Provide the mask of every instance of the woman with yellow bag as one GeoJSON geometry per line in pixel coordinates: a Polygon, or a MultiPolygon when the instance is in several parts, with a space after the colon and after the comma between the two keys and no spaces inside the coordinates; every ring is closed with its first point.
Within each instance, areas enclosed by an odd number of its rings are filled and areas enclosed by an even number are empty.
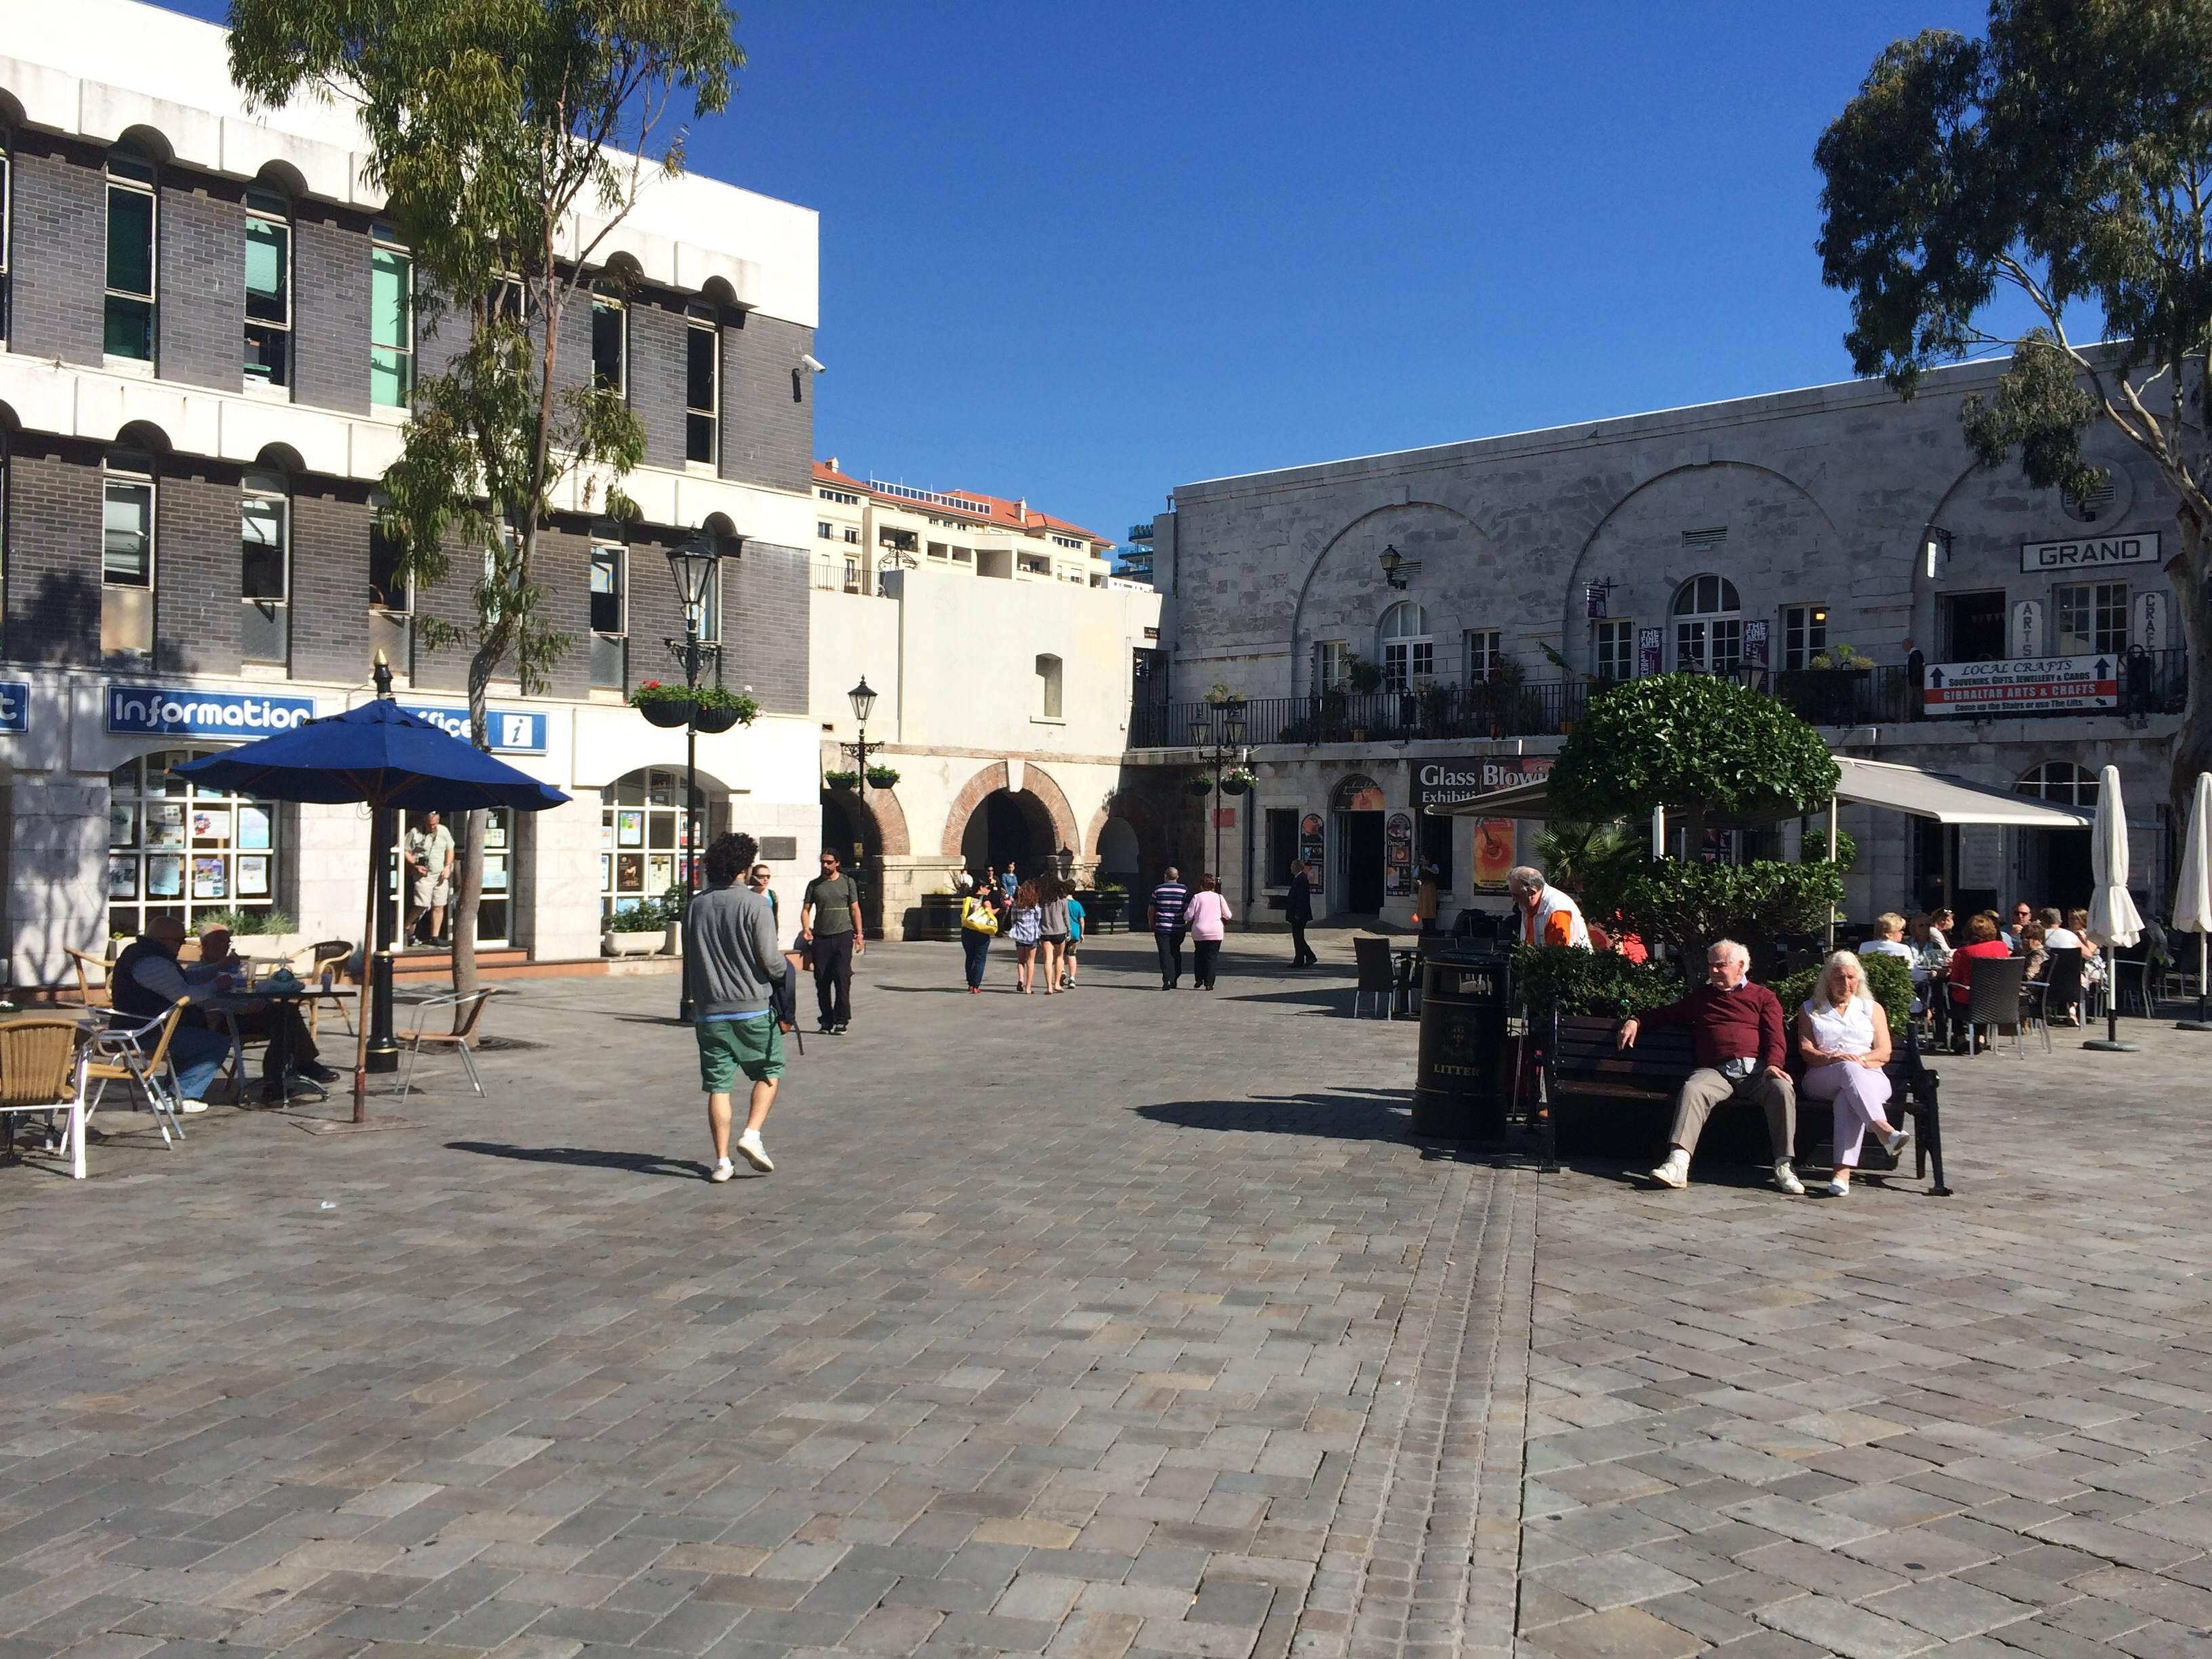
{"type": "Polygon", "coordinates": [[[966,981],[969,994],[980,994],[987,966],[991,941],[1000,928],[995,888],[980,892],[975,890],[964,872],[956,879],[963,895],[960,913],[966,981]]]}

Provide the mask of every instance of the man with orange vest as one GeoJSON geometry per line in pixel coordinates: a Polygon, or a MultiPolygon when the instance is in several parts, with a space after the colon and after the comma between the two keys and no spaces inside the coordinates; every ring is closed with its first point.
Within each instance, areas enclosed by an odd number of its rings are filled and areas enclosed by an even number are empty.
{"type": "Polygon", "coordinates": [[[1510,872],[1507,884],[1521,917],[1520,937],[1522,943],[1568,946],[1589,950],[1594,946],[1586,922],[1575,900],[1560,889],[1548,884],[1542,872],[1530,866],[1518,866],[1510,872]]]}

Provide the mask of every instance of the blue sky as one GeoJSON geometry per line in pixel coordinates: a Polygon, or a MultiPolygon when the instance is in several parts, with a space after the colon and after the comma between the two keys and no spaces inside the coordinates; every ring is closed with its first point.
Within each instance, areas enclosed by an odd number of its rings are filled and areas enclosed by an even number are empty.
{"type": "MultiPolygon", "coordinates": [[[[1856,0],[1834,7],[1709,0],[1695,5],[1499,3],[1076,5],[815,0],[744,8],[737,33],[750,60],[730,111],[694,135],[694,167],[821,211],[822,280],[817,451],[866,476],[1011,495],[1117,538],[1180,482],[1844,379],[1843,299],[1819,284],[1814,143],[1886,42],[1932,26],[1979,32],[1986,9],[1955,0],[1856,0]]],[[[181,9],[220,19],[222,4],[194,0],[181,9]]]]}

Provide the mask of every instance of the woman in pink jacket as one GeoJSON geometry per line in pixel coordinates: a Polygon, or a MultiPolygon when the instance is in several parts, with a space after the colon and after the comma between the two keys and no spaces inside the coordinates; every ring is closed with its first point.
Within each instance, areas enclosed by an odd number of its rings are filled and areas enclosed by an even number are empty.
{"type": "Polygon", "coordinates": [[[1219,890],[1218,878],[1211,873],[1201,874],[1183,915],[1194,950],[1194,989],[1214,989],[1218,960],[1224,936],[1226,923],[1233,917],[1230,906],[1219,890]]]}

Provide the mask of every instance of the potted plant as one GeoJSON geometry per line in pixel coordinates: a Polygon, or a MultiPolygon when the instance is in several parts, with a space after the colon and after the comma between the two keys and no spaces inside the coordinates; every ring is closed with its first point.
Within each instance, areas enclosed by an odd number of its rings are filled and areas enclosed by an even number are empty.
{"type": "Polygon", "coordinates": [[[696,696],[693,722],[700,732],[712,733],[726,732],[738,725],[750,726],[759,711],[758,701],[747,693],[732,692],[721,685],[701,686],[696,696]]]}
{"type": "Polygon", "coordinates": [[[690,723],[698,705],[693,693],[684,686],[670,686],[655,680],[641,683],[630,692],[629,701],[652,724],[663,728],[680,728],[690,723]]]}
{"type": "Polygon", "coordinates": [[[1204,700],[1211,704],[1222,705],[1243,702],[1225,684],[1218,682],[1212,684],[1205,695],[1204,700]]]}
{"type": "Polygon", "coordinates": [[[665,907],[658,901],[644,900],[629,908],[617,910],[609,917],[602,939],[603,953],[611,957],[651,955],[665,947],[670,921],[665,907]]]}
{"type": "Polygon", "coordinates": [[[1123,884],[1103,876],[1097,882],[1095,892],[1085,898],[1087,914],[1086,927],[1103,932],[1118,930],[1126,921],[1128,893],[1123,884]]]}
{"type": "Polygon", "coordinates": [[[860,775],[858,771],[829,770],[823,774],[824,785],[831,789],[844,790],[856,789],[860,781],[860,775]]]}
{"type": "Polygon", "coordinates": [[[895,769],[879,765],[868,767],[866,773],[867,785],[872,788],[888,790],[895,787],[900,779],[901,774],[895,769]]]}
{"type": "Polygon", "coordinates": [[[1188,792],[1194,796],[1202,798],[1211,794],[1214,787],[1214,780],[1209,776],[1201,775],[1187,781],[1186,787],[1188,792]]]}
{"type": "Polygon", "coordinates": [[[1784,671],[1776,677],[1776,690],[1788,705],[1802,718],[1821,726],[1849,726],[1862,719],[1863,687],[1875,665],[1872,660],[1847,642],[1812,653],[1802,669],[1784,671]]]}
{"type": "Polygon", "coordinates": [[[1256,777],[1250,769],[1241,765],[1229,769],[1221,775],[1220,785],[1223,794],[1232,796],[1243,796],[1256,783],[1256,777]]]}

